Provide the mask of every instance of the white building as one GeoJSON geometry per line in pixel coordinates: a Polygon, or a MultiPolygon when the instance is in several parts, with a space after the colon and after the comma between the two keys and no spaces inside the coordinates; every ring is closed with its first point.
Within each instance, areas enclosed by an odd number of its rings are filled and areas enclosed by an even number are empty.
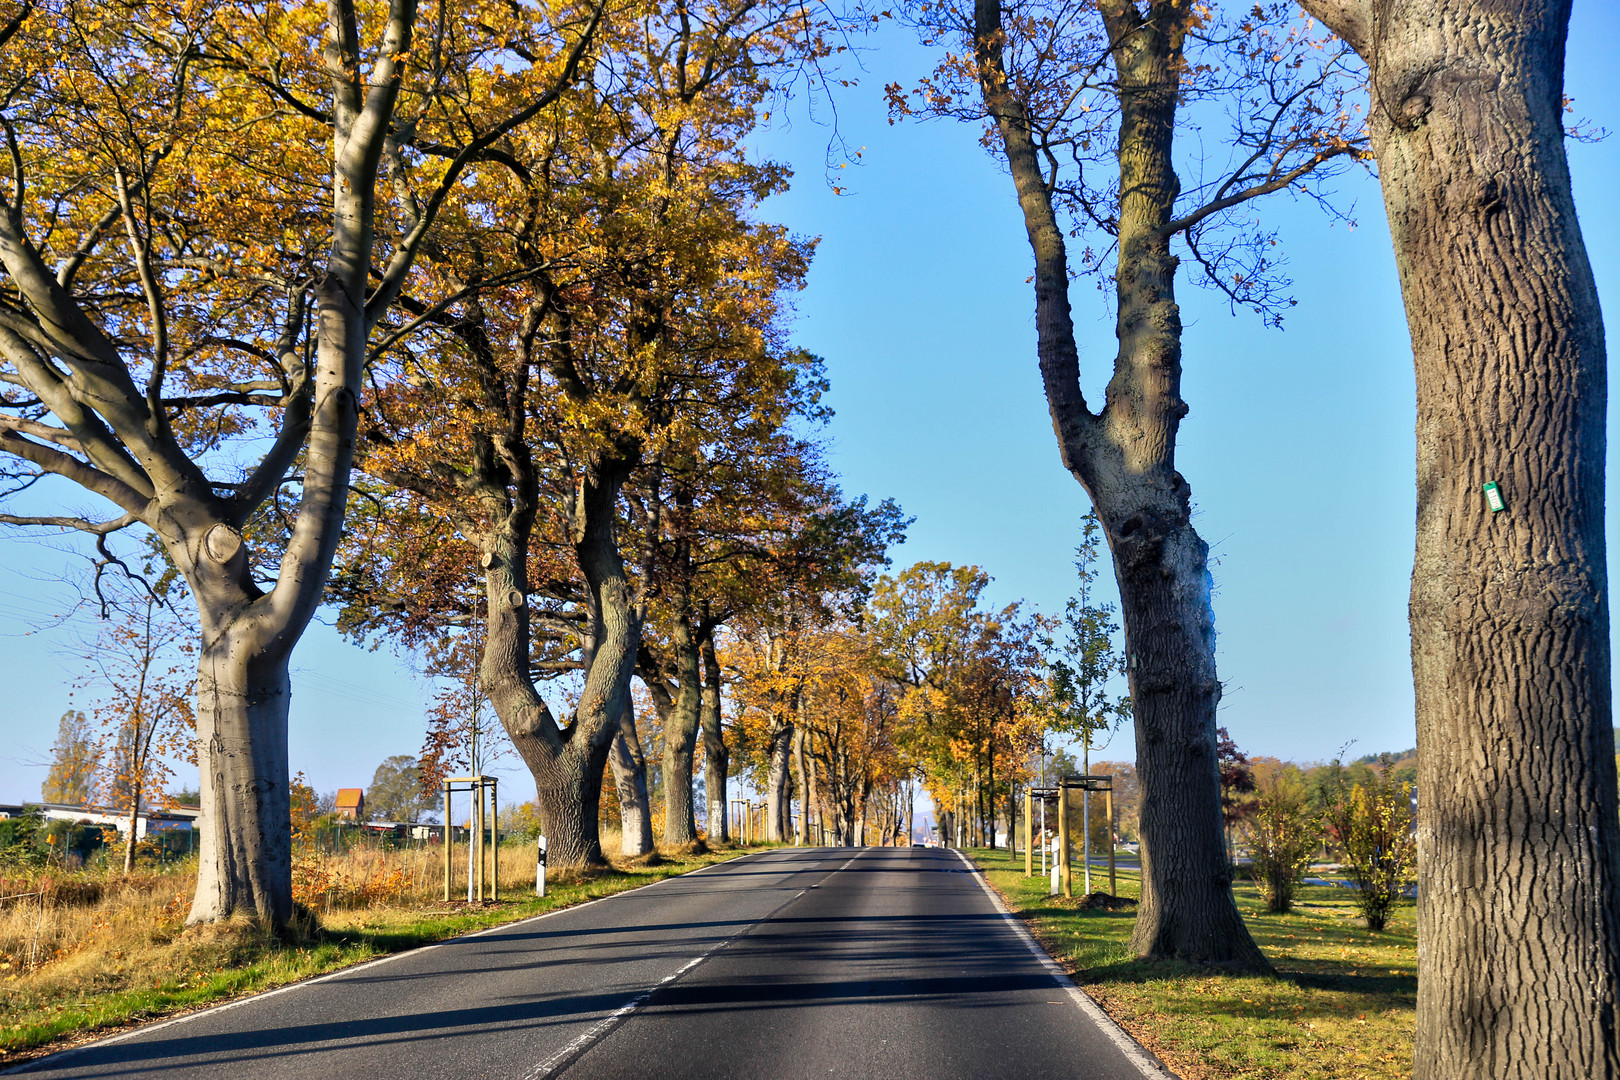
{"type": "MultiPolygon", "coordinates": [[[[116,828],[121,834],[128,828],[129,814],[112,808],[64,804],[41,803],[23,805],[0,805],[0,818],[20,816],[27,810],[37,808],[47,820],[62,820],[116,828]]],[[[136,839],[144,839],[151,833],[173,831],[191,831],[201,812],[199,808],[179,806],[166,810],[142,810],[136,816],[136,839]]]]}

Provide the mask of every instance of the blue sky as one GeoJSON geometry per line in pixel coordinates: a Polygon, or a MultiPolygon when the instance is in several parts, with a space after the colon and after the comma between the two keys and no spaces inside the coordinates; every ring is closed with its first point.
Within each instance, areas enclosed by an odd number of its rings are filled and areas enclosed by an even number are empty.
{"type": "MultiPolygon", "coordinates": [[[[1406,610],[1413,538],[1413,385],[1409,346],[1378,189],[1370,178],[1349,178],[1339,186],[1358,226],[1331,225],[1315,206],[1275,197],[1263,210],[1286,244],[1297,301],[1280,332],[1183,283],[1186,401],[1177,464],[1192,486],[1198,529],[1213,548],[1220,676],[1227,687],[1220,720],[1245,750],[1301,760],[1329,758],[1353,739],[1352,755],[1414,744],[1406,610]]],[[[767,206],[766,215],[822,240],[797,319],[797,342],[825,358],[832,383],[834,461],[849,491],[895,497],[917,520],[896,565],[927,558],[979,564],[995,577],[991,598],[1058,611],[1072,584],[1071,556],[1087,501],[1059,464],[1035,364],[1030,258],[1009,180],[978,144],[976,130],[945,122],[888,125],[880,96],[884,82],[911,83],[930,63],[904,30],[893,28],[871,40],[859,86],[839,96],[840,129],[864,162],[844,177],[854,193],[837,197],[820,180],[827,131],[803,117],[769,134],[759,149],[798,168],[796,187],[767,206]]],[[[427,689],[397,656],[355,648],[317,624],[295,652],[291,761],[319,790],[366,784],[384,756],[418,750],[427,689]]],[[[70,592],[54,580],[71,561],[63,541],[0,540],[0,675],[8,689],[0,764],[0,802],[36,797],[72,675],[70,641],[60,634],[25,634],[70,592]]],[[[1570,148],[1577,206],[1612,326],[1620,287],[1620,137],[1570,148]]],[[[1575,0],[1566,83],[1579,115],[1620,130],[1620,97],[1609,72],[1620,12],[1599,0],[1575,0]]],[[[1097,401],[1113,357],[1112,323],[1099,295],[1084,281],[1073,290],[1087,392],[1097,401]]],[[[533,794],[521,766],[506,762],[502,797],[533,794]]],[[[1128,730],[1102,757],[1132,757],[1128,730]]]]}

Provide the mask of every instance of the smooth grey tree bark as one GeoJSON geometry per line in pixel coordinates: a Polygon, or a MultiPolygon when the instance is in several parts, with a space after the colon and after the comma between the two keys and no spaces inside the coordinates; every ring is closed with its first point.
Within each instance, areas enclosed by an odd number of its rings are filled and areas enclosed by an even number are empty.
{"type": "MultiPolygon", "coordinates": [[[[171,368],[182,362],[171,339],[173,268],[160,252],[163,230],[146,201],[164,165],[184,162],[172,133],[113,170],[115,190],[105,215],[62,264],[52,270],[26,227],[22,190],[12,192],[0,214],[0,264],[16,302],[0,305],[0,354],[10,368],[4,380],[26,386],[64,426],[8,417],[0,427],[0,449],[108,499],[124,513],[114,520],[0,515],[5,523],[66,526],[99,536],[136,523],[151,528],[185,578],[197,607],[200,633],[197,728],[201,797],[199,871],[190,924],[246,914],[280,926],[293,916],[287,728],[290,655],[321,599],[344,522],[364,371],[373,328],[397,298],[443,202],[475,155],[550,104],[575,75],[602,12],[596,8],[554,84],[456,150],[425,191],[410,192],[410,171],[384,155],[397,150],[395,110],[411,66],[416,0],[389,0],[374,51],[361,41],[362,15],[351,0],[330,0],[321,61],[331,103],[306,110],[329,125],[333,163],[326,249],[308,278],[280,282],[281,337],[268,349],[247,345],[279,368],[279,397],[255,382],[223,388],[219,396],[171,396],[164,387],[171,368]],[[173,428],[179,411],[221,404],[279,406],[281,424],[263,455],[243,479],[213,480],[173,428]],[[121,232],[130,240],[129,279],[144,303],[149,339],[136,345],[99,324],[76,281],[89,259],[108,257],[109,238],[121,232]],[[270,591],[259,586],[242,532],[257,510],[296,472],[302,491],[270,591]],[[377,187],[385,172],[403,197],[390,250],[377,244],[377,187]],[[133,376],[136,357],[145,358],[144,387],[133,376]]],[[[180,69],[205,62],[252,73],[265,85],[278,79],[240,42],[216,41],[168,59],[180,69]]],[[[0,28],[0,48],[45,11],[25,7],[13,23],[0,28]]],[[[163,43],[148,35],[138,47],[157,58],[163,43]]]]}
{"type": "Polygon", "coordinates": [[[792,757],[800,814],[795,831],[795,843],[806,846],[811,841],[810,822],[812,806],[810,769],[805,746],[806,733],[802,725],[796,725],[792,741],[792,757]]]}
{"type": "Polygon", "coordinates": [[[704,748],[706,811],[706,831],[711,842],[729,843],[727,788],[729,768],[729,753],[724,740],[722,705],[722,673],[715,647],[713,630],[704,637],[701,648],[703,677],[700,723],[704,748]]]}
{"type": "MultiPolygon", "coordinates": [[[[421,218],[374,285],[373,236],[379,166],[409,54],[416,9],[414,0],[391,0],[377,60],[364,80],[356,10],[349,0],[333,0],[324,59],[331,92],[333,163],[330,242],[313,283],[287,282],[286,327],[275,353],[289,384],[280,432],[244,483],[226,485],[210,480],[170,427],[175,408],[163,389],[170,353],[165,272],[154,257],[147,219],[136,210],[144,175],[119,175],[119,200],[107,210],[106,228],[85,238],[80,253],[53,271],[26,230],[19,190],[0,213],[0,265],[19,305],[0,308],[0,348],[12,381],[27,387],[63,425],[13,423],[0,430],[0,449],[108,499],[124,513],[110,522],[3,515],[7,523],[63,525],[100,536],[136,522],[153,530],[186,579],[197,607],[201,634],[197,718],[201,798],[199,873],[189,924],[248,914],[280,926],[293,915],[287,754],[288,659],[321,598],[344,516],[366,345],[371,328],[394,299],[432,217],[421,218]],[[151,368],[144,387],[136,386],[127,345],[92,316],[74,287],[78,268],[118,229],[133,238],[133,278],[151,314],[151,368]],[[292,469],[296,458],[302,467],[302,497],[274,585],[267,593],[254,581],[241,528],[292,469]],[[305,360],[306,288],[315,302],[313,364],[305,360]]],[[[172,142],[144,164],[150,173],[174,148],[172,142]]]]}
{"type": "Polygon", "coordinates": [[[1563,61],[1570,5],[1557,2],[1306,0],[1304,5],[1360,53],[1370,71],[1370,127],[1412,341],[1417,391],[1417,535],[1410,608],[1418,738],[1419,972],[1414,1075],[1420,1078],[1595,1078],[1620,1076],[1620,1025],[1616,1014],[1620,932],[1617,819],[1604,510],[1606,351],[1600,306],[1572,195],[1563,130],[1563,61]],[[1494,513],[1481,486],[1496,482],[1506,507],[1494,513]]]}
{"type": "Polygon", "coordinates": [[[702,720],[702,661],[698,630],[684,614],[669,620],[670,642],[665,646],[643,645],[639,670],[656,706],[663,729],[662,747],[663,785],[665,808],[663,843],[674,848],[697,842],[696,810],[693,791],[695,753],[702,720]]]}
{"type": "Polygon", "coordinates": [[[582,478],[572,508],[572,542],[577,563],[586,581],[585,607],[591,625],[584,637],[585,680],[572,717],[560,725],[535,685],[531,671],[530,609],[526,590],[537,481],[521,422],[503,436],[503,471],[522,478],[513,488],[476,479],[491,504],[504,504],[499,527],[487,531],[463,526],[483,546],[488,630],[480,670],[486,692],[513,743],[536,781],[538,808],[554,860],[561,865],[604,865],[599,824],[601,782],[623,719],[630,709],[630,684],[640,643],[644,609],[626,574],[616,535],[618,494],[639,454],[632,440],[599,455],[582,478]]]}
{"type": "Polygon", "coordinates": [[[639,857],[655,850],[652,827],[645,758],[636,729],[633,698],[622,716],[608,757],[613,774],[621,813],[621,854],[626,857],[639,857]]]}

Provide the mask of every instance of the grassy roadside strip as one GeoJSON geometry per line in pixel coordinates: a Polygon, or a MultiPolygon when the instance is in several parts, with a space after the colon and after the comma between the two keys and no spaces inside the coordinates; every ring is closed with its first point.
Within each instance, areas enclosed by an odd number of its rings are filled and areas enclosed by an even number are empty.
{"type": "MultiPolygon", "coordinates": [[[[1127,945],[1136,911],[1084,910],[1077,899],[1049,898],[1043,877],[1023,877],[1023,861],[1002,850],[977,849],[968,852],[1009,907],[1086,992],[1140,1042],[1186,1080],[1271,1080],[1396,1080],[1410,1076],[1416,993],[1415,915],[1411,906],[1398,909],[1384,934],[1367,932],[1345,889],[1302,886],[1295,910],[1282,916],[1266,913],[1253,885],[1243,881],[1236,890],[1238,905],[1252,933],[1277,970],[1277,976],[1232,975],[1180,963],[1147,963],[1133,959],[1127,945]]],[[[1139,896],[1139,875],[1121,871],[1118,893],[1133,899],[1139,896]]],[[[1107,889],[1107,875],[1093,872],[1093,888],[1107,889]]]]}
{"type": "Polygon", "coordinates": [[[29,975],[0,980],[0,1069],[153,1021],[186,1013],[472,932],[560,910],[752,853],[752,849],[730,847],[704,853],[668,856],[657,865],[626,865],[589,873],[554,871],[544,899],[532,896],[533,882],[514,884],[499,903],[417,902],[331,912],[320,917],[320,926],[296,943],[279,942],[248,923],[153,932],[146,941],[130,940],[127,948],[110,948],[117,940],[82,949],[29,975]]]}

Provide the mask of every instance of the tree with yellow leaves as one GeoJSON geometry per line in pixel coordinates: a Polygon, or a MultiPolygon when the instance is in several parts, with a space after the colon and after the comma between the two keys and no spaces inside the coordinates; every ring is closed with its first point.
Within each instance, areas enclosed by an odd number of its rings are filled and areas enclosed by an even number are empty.
{"type": "Polygon", "coordinates": [[[0,119],[9,165],[0,184],[0,434],[12,494],[48,476],[47,493],[72,483],[113,505],[112,517],[6,513],[7,524],[74,529],[100,538],[131,525],[152,530],[185,580],[198,615],[198,743],[202,778],[201,861],[191,923],[248,914],[281,925],[292,916],[286,731],[290,653],[317,608],[341,531],[372,332],[398,298],[441,210],[479,150],[543,108],[574,80],[602,9],[491,4],[420,11],[416,0],[365,7],[343,0],[320,5],[197,0],[123,2],[0,2],[0,119]],[[279,547],[279,565],[256,559],[246,537],[279,547]]]}
{"type": "Polygon", "coordinates": [[[741,422],[780,428],[815,378],[813,360],[785,346],[785,300],[803,279],[811,246],[752,216],[757,204],[787,181],[784,168],[751,160],[739,145],[755,124],[775,71],[815,62],[830,51],[808,9],[748,2],[698,7],[653,3],[628,6],[603,25],[594,73],[535,122],[490,145],[477,162],[401,306],[406,314],[387,339],[383,365],[394,374],[371,400],[362,468],[387,494],[376,545],[358,544],[345,588],[354,629],[385,628],[415,619],[481,634],[480,684],[535,779],[553,859],[567,864],[602,861],[596,813],[605,764],[635,766],[628,748],[630,683],[655,590],[669,484],[741,422]],[[477,567],[480,595],[417,587],[421,558],[449,568],[477,567]],[[562,675],[568,690],[548,701],[537,680],[562,675]],[[401,541],[390,516],[434,542],[401,541]]]}
{"type": "Polygon", "coordinates": [[[994,844],[997,800],[1012,777],[1013,763],[1026,756],[1023,734],[1028,727],[1026,712],[1035,677],[1037,624],[1025,618],[1016,603],[996,611],[981,607],[982,593],[992,579],[980,568],[925,561],[878,583],[871,606],[872,635],[893,679],[904,689],[900,713],[906,724],[900,740],[928,788],[946,842],[974,838],[994,844]]]}

